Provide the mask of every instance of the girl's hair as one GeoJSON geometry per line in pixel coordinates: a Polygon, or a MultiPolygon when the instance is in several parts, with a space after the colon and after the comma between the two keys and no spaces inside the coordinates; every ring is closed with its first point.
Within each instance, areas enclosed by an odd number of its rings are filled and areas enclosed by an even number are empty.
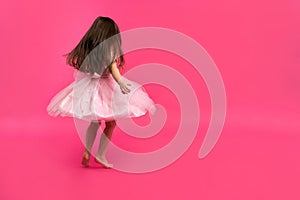
{"type": "Polygon", "coordinates": [[[117,66],[120,67],[124,65],[124,61],[123,54],[121,47],[121,40],[119,27],[117,25],[111,18],[99,16],[95,20],[92,25],[74,49],[69,53],[65,55],[67,64],[82,72],[87,72],[92,74],[96,71],[100,75],[107,67],[110,69],[112,63],[115,61],[117,62],[117,66]]]}

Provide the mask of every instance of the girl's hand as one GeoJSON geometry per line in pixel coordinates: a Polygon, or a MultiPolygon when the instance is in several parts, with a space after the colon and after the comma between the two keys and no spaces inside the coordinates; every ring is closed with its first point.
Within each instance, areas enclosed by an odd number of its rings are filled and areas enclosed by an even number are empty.
{"type": "Polygon", "coordinates": [[[113,77],[119,85],[121,90],[123,94],[126,94],[130,92],[130,89],[127,87],[132,85],[130,84],[125,82],[123,78],[120,73],[118,68],[116,62],[113,62],[111,66],[111,72],[113,77]]]}
{"type": "Polygon", "coordinates": [[[123,79],[120,79],[118,82],[118,83],[123,94],[128,94],[131,90],[127,87],[132,85],[130,83],[126,83],[123,79]]]}

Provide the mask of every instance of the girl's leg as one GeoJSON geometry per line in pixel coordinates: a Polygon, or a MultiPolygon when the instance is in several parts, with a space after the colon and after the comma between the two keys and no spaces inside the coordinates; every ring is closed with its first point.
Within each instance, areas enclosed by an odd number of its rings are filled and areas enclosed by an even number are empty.
{"type": "Polygon", "coordinates": [[[91,153],[92,147],[96,137],[98,129],[99,129],[101,123],[100,119],[98,122],[94,121],[92,121],[87,129],[86,133],[85,150],[85,152],[91,153]]]}
{"type": "Polygon", "coordinates": [[[91,122],[88,128],[87,129],[86,133],[85,150],[82,159],[82,165],[86,166],[87,167],[89,166],[89,162],[90,156],[92,149],[93,144],[97,134],[97,132],[100,126],[101,122],[100,120],[97,122],[91,122]]]}
{"type": "Polygon", "coordinates": [[[116,124],[115,120],[111,121],[107,121],[105,122],[106,126],[104,130],[104,133],[101,134],[99,148],[96,156],[95,161],[103,165],[108,168],[111,168],[113,165],[109,163],[108,162],[105,156],[107,149],[108,146],[110,142],[114,128],[115,128],[116,124]]]}
{"type": "Polygon", "coordinates": [[[116,125],[116,124],[115,120],[111,121],[106,121],[105,124],[106,126],[104,130],[104,133],[109,140],[111,140],[112,134],[114,129],[116,125]]]}

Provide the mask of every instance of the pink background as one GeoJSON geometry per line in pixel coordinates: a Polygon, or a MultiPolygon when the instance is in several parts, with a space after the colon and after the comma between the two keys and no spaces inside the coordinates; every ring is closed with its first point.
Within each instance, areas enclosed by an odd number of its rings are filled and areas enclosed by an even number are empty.
{"type": "MultiPolygon", "coordinates": [[[[300,68],[300,3],[295,0],[262,0],[242,1],[234,0],[190,1],[161,1],[157,0],[128,2],[119,0],[115,1],[102,1],[90,0],[86,1],[54,0],[49,1],[27,0],[21,1],[11,0],[2,3],[0,8],[1,32],[1,65],[0,81],[1,85],[0,126],[0,199],[99,199],[103,198],[120,199],[221,199],[300,199],[300,193],[298,188],[300,177],[299,143],[300,117],[300,68]],[[47,115],[46,107],[53,95],[73,81],[73,69],[65,64],[63,55],[71,50],[79,41],[94,20],[99,15],[112,17],[120,26],[121,31],[147,26],[164,27],[179,31],[193,38],[203,46],[215,61],[223,78],[227,94],[227,117],[221,137],[212,152],[202,160],[198,160],[198,153],[210,120],[210,100],[204,81],[185,61],[171,54],[153,50],[147,50],[129,54],[126,58],[126,68],[130,69],[137,65],[152,62],[167,64],[178,70],[189,80],[197,94],[201,112],[201,121],[197,136],[193,143],[180,159],[171,165],[161,170],[144,174],[131,174],[113,170],[106,170],[93,163],[90,169],[82,168],[80,164],[83,146],[75,128],[73,118],[53,118],[47,115]]],[[[175,96],[165,88],[154,86],[146,86],[155,101],[165,106],[168,113],[166,127],[156,136],[148,140],[139,141],[128,136],[117,128],[113,136],[113,141],[122,148],[143,153],[163,146],[175,136],[179,120],[178,113],[172,116],[172,110],[179,109],[175,96]],[[161,92],[166,94],[163,98],[161,92]]]]}

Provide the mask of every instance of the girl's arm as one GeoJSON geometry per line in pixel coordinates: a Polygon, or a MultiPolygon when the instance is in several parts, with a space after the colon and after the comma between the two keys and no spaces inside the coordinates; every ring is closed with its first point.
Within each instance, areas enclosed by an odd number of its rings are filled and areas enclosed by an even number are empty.
{"type": "Polygon", "coordinates": [[[123,94],[126,94],[130,92],[130,89],[126,86],[130,86],[132,84],[126,83],[125,82],[121,75],[116,62],[113,62],[111,66],[111,72],[113,77],[117,83],[118,83],[123,94]]]}

